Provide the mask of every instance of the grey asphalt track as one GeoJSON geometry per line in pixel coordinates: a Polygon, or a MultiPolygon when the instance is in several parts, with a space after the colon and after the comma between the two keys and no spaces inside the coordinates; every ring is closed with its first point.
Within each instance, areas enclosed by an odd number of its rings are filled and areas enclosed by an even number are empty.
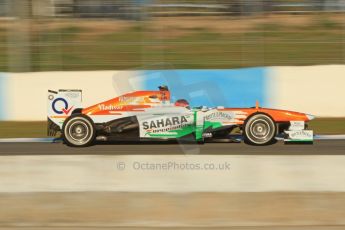
{"type": "Polygon", "coordinates": [[[101,143],[90,147],[82,148],[75,148],[69,147],[61,143],[0,143],[0,155],[85,155],[168,155],[197,154],[208,155],[206,154],[215,155],[345,155],[345,140],[322,140],[318,141],[315,141],[313,145],[285,145],[281,142],[268,146],[251,146],[241,143],[207,143],[203,145],[192,144],[156,143],[108,143],[110,144],[101,143]]]}

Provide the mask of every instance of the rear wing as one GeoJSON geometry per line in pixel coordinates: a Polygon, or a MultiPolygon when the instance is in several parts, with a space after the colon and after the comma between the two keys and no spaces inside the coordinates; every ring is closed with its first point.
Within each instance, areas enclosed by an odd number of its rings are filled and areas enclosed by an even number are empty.
{"type": "Polygon", "coordinates": [[[82,90],[74,89],[61,89],[57,91],[52,90],[48,90],[47,105],[47,112],[48,128],[47,133],[48,131],[48,136],[55,136],[57,132],[61,130],[63,123],[68,116],[72,115],[76,111],[80,110],[82,107],[82,90]]]}

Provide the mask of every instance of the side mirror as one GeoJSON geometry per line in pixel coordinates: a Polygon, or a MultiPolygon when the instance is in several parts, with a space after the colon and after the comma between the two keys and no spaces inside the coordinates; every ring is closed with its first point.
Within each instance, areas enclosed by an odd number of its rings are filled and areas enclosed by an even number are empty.
{"type": "Polygon", "coordinates": [[[201,111],[204,112],[208,111],[208,107],[206,106],[202,106],[201,111]]]}

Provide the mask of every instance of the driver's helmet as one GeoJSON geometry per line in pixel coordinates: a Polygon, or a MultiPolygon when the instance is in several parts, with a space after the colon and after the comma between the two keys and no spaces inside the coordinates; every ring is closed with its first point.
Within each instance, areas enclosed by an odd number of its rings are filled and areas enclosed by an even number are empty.
{"type": "Polygon", "coordinates": [[[162,85],[158,87],[160,91],[169,91],[168,86],[164,85],[162,85]]]}
{"type": "Polygon", "coordinates": [[[188,101],[184,99],[180,99],[176,101],[174,105],[177,106],[182,107],[189,108],[190,106],[188,101]]]}

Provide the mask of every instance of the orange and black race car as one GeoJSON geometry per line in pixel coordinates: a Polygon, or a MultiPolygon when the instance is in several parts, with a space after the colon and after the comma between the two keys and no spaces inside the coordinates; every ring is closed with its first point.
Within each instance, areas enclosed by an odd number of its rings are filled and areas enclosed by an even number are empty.
{"type": "Polygon", "coordinates": [[[131,92],[97,104],[86,107],[81,106],[82,90],[70,90],[48,91],[48,136],[54,136],[59,132],[62,136],[65,143],[71,146],[88,146],[97,141],[119,141],[170,140],[193,140],[200,144],[206,141],[214,142],[227,140],[231,141],[238,140],[239,135],[247,144],[258,145],[266,145],[274,143],[278,136],[283,137],[286,142],[313,142],[313,130],[307,130],[306,123],[314,118],[312,115],[291,111],[261,108],[258,103],[253,108],[225,108],[221,106],[214,108],[201,107],[195,108],[190,108],[189,102],[183,99],[172,102],[170,98],[170,93],[167,86],[162,86],[156,91],[139,91],[131,92]],[[240,131],[237,135],[231,135],[235,129],[240,131]]]}

